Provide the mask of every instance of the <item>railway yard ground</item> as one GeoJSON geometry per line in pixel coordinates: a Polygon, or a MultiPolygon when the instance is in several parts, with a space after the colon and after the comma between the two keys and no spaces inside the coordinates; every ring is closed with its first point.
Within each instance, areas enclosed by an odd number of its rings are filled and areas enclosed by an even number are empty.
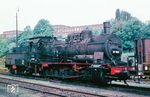
{"type": "Polygon", "coordinates": [[[124,85],[123,82],[112,82],[112,85],[105,86],[100,86],[93,84],[75,82],[74,80],[73,82],[69,81],[53,80],[42,80],[38,78],[37,79],[33,77],[29,78],[15,76],[7,75],[0,74],[0,92],[2,92],[0,96],[3,97],[58,97],[62,96],[67,97],[149,97],[150,95],[150,82],[147,82],[143,81],[140,83],[135,83],[131,81],[128,81],[129,85],[129,86],[124,85]],[[8,91],[8,85],[14,85],[12,84],[19,86],[17,87],[19,91],[14,93],[11,93],[11,91],[8,91]]]}
{"type": "Polygon", "coordinates": [[[0,83],[0,97],[49,97],[53,95],[41,93],[40,92],[27,89],[19,87],[19,92],[15,93],[8,92],[6,89],[8,89],[6,87],[8,86],[6,84],[0,83]]]}
{"type": "Polygon", "coordinates": [[[56,80],[44,78],[34,77],[30,77],[14,75],[10,74],[6,68],[2,65],[1,67],[0,65],[0,97],[150,97],[150,81],[141,81],[140,83],[136,83],[132,80],[128,80],[128,85],[130,86],[125,85],[124,82],[117,82],[113,81],[111,85],[104,86],[100,86],[92,83],[87,82],[71,81],[56,80]],[[11,90],[11,88],[13,89],[15,90],[11,90]]]}

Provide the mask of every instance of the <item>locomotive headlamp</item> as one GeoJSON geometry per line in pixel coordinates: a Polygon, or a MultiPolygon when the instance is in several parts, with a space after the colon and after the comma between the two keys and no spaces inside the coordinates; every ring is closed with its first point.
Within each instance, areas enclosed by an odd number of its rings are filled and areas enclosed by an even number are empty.
{"type": "Polygon", "coordinates": [[[113,50],[112,53],[114,54],[118,54],[121,53],[117,50],[113,50]]]}
{"type": "Polygon", "coordinates": [[[145,70],[148,70],[148,66],[145,66],[145,70]]]}
{"type": "Polygon", "coordinates": [[[117,51],[115,52],[118,54],[121,52],[117,51]]]}

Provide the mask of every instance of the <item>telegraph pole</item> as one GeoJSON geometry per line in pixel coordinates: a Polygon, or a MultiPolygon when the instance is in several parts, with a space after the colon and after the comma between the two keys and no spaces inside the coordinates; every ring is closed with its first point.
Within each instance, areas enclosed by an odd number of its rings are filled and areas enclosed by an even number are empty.
{"type": "Polygon", "coordinates": [[[16,13],[16,47],[18,47],[18,16],[19,8],[16,13]]]}

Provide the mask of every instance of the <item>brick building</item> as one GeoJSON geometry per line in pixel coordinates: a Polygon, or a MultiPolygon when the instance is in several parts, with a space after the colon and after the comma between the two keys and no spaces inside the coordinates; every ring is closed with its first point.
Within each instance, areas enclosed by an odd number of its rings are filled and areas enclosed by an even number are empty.
{"type": "Polygon", "coordinates": [[[71,26],[59,25],[55,25],[53,26],[55,34],[55,36],[58,36],[64,34],[75,33],[73,32],[77,33],[80,32],[88,27],[90,29],[93,31],[97,31],[101,29],[102,29],[102,24],[93,24],[95,25],[90,25],[76,26],[71,26]]]}
{"type": "MultiPolygon", "coordinates": [[[[80,32],[88,27],[90,29],[93,31],[96,31],[102,29],[102,24],[96,24],[92,25],[88,25],[78,26],[73,26],[59,25],[53,25],[54,31],[54,35],[57,36],[64,34],[66,35],[70,33],[76,33],[80,32]]],[[[7,38],[16,37],[16,30],[11,30],[13,31],[5,31],[0,35],[3,37],[7,38]]],[[[23,31],[18,31],[18,35],[19,34],[23,31]]]]}
{"type": "MultiPolygon", "coordinates": [[[[13,30],[9,31],[5,31],[0,35],[5,38],[9,38],[16,37],[16,30],[13,30]]],[[[18,31],[18,35],[19,34],[23,31],[18,31]]]]}

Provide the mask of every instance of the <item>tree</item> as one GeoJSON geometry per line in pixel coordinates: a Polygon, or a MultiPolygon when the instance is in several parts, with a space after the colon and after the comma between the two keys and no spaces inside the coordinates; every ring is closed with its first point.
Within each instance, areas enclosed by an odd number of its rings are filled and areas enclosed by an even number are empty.
{"type": "Polygon", "coordinates": [[[120,19],[120,10],[118,9],[117,8],[116,12],[115,16],[116,15],[115,19],[119,21],[120,19]]]}
{"type": "Polygon", "coordinates": [[[26,26],[24,29],[24,31],[19,35],[18,40],[19,45],[23,45],[27,40],[27,39],[32,37],[33,35],[32,36],[33,32],[30,26],[26,26]]]}
{"type": "Polygon", "coordinates": [[[121,11],[118,9],[117,8],[115,15],[115,17],[116,15],[115,20],[120,21],[125,21],[129,20],[133,18],[130,13],[129,13],[125,11],[121,11]]]}
{"type": "Polygon", "coordinates": [[[143,28],[142,33],[143,31],[143,37],[146,38],[150,38],[150,23],[146,24],[143,28]]]}
{"type": "Polygon", "coordinates": [[[33,32],[34,36],[52,36],[53,35],[53,31],[54,31],[48,20],[42,19],[40,20],[39,20],[37,24],[34,28],[33,32]]]}
{"type": "Polygon", "coordinates": [[[121,30],[122,27],[125,23],[125,21],[120,21],[113,19],[110,20],[111,28],[110,29],[112,33],[115,33],[121,30]]]}
{"type": "Polygon", "coordinates": [[[92,31],[92,34],[98,36],[96,35],[100,35],[103,31],[101,28],[100,30],[92,31]]]}
{"type": "Polygon", "coordinates": [[[120,29],[120,30],[115,33],[120,36],[122,40],[123,44],[123,46],[124,50],[128,50],[131,51],[133,49],[134,45],[134,39],[141,37],[143,37],[141,36],[145,33],[142,31],[142,29],[144,25],[142,22],[137,19],[134,19],[130,20],[124,23],[124,24],[120,29]]]}
{"type": "Polygon", "coordinates": [[[0,50],[0,56],[3,56],[8,52],[9,48],[8,49],[9,45],[8,47],[8,42],[6,38],[4,38],[0,37],[0,47],[1,45],[0,50]]]}
{"type": "Polygon", "coordinates": [[[122,41],[124,51],[125,50],[129,50],[129,51],[133,50],[134,44],[134,39],[141,37],[146,37],[150,36],[150,25],[145,26],[145,24],[143,23],[135,17],[131,16],[131,14],[125,11],[120,11],[118,8],[116,11],[116,15],[115,19],[110,20],[112,26],[111,28],[111,32],[115,34],[119,35],[119,37],[120,37],[122,41]]]}

